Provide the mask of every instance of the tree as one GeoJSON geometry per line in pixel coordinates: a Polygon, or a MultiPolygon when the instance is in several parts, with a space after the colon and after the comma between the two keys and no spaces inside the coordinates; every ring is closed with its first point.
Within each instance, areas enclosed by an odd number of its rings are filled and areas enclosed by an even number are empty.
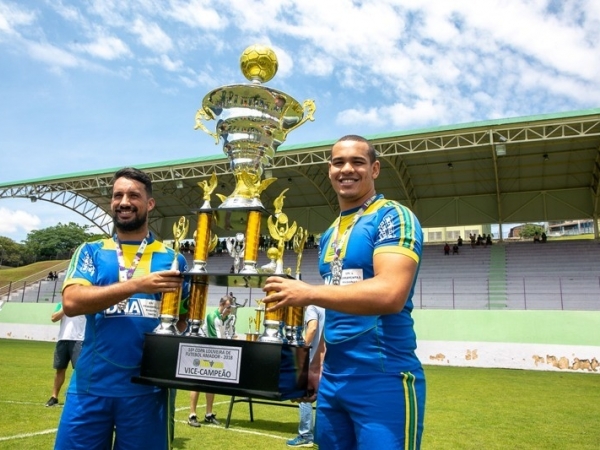
{"type": "Polygon", "coordinates": [[[40,230],[35,230],[29,233],[25,241],[25,245],[28,255],[36,260],[63,259],[68,259],[79,245],[88,240],[91,234],[86,231],[91,227],[87,225],[83,226],[72,222],[66,225],[60,223],[56,226],[50,227],[40,230]]]}
{"type": "Polygon", "coordinates": [[[0,236],[0,265],[5,266],[17,267],[23,265],[24,261],[23,256],[25,252],[25,246],[16,242],[9,238],[0,236]]]}
{"type": "Polygon", "coordinates": [[[533,238],[536,233],[539,235],[545,231],[545,229],[543,226],[536,224],[528,224],[521,225],[520,232],[519,236],[526,239],[533,238]]]}

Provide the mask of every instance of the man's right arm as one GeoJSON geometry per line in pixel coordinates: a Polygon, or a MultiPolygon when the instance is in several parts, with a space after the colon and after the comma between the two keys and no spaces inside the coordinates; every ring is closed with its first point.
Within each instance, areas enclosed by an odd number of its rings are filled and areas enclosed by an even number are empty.
{"type": "Polygon", "coordinates": [[[150,294],[170,292],[175,292],[183,280],[178,270],[169,270],[152,273],[142,277],[135,278],[105,286],[96,286],[73,284],[66,286],[63,291],[63,309],[66,315],[70,317],[98,312],[110,307],[128,298],[137,293],[146,293],[150,294]]]}

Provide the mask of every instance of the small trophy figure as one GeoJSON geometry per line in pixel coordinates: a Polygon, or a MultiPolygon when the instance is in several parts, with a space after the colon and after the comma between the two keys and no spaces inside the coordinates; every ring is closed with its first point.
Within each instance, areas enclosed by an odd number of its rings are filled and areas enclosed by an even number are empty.
{"type": "MultiPolygon", "coordinates": [[[[160,310],[160,324],[153,332],[157,334],[167,334],[171,335],[179,333],[176,326],[179,316],[179,306],[181,294],[181,287],[179,287],[176,292],[168,292],[163,294],[160,310]]],[[[189,229],[189,222],[183,215],[173,226],[174,245],[175,255],[171,266],[171,270],[179,270],[178,256],[179,254],[180,243],[185,239],[189,229]]]]}
{"type": "Polygon", "coordinates": [[[218,237],[214,236],[211,240],[210,231],[210,225],[212,218],[212,209],[210,203],[211,194],[215,189],[217,185],[217,180],[216,173],[213,173],[209,181],[203,180],[197,184],[203,191],[203,198],[204,202],[197,215],[197,227],[194,233],[195,246],[194,257],[194,266],[188,273],[195,274],[207,273],[206,267],[208,254],[211,246],[216,245],[214,241],[218,237]]]}
{"type": "Polygon", "coordinates": [[[268,226],[269,232],[272,238],[278,241],[277,247],[278,253],[277,264],[275,273],[282,274],[284,273],[283,264],[283,256],[286,242],[290,241],[296,232],[297,226],[295,221],[290,227],[288,218],[286,214],[282,212],[284,196],[284,193],[289,189],[285,189],[273,202],[275,208],[275,212],[274,216],[270,216],[268,220],[268,226]]]}
{"type": "MultiPolygon", "coordinates": [[[[275,274],[284,274],[283,261],[283,256],[286,242],[290,241],[296,232],[298,226],[294,221],[290,227],[288,216],[282,212],[286,189],[272,202],[276,213],[268,218],[268,226],[269,232],[272,238],[278,241],[277,248],[277,256],[275,274]]],[[[285,318],[285,309],[280,309],[276,311],[265,311],[264,324],[264,334],[258,339],[262,342],[283,342],[284,340],[280,330],[285,318]]]]}
{"type": "Polygon", "coordinates": [[[277,248],[272,247],[267,250],[267,257],[269,258],[270,262],[262,266],[261,265],[260,273],[271,274],[276,273],[277,263],[279,252],[277,248]]]}
{"type": "Polygon", "coordinates": [[[233,269],[234,267],[234,273],[238,273],[240,271],[242,259],[241,258],[244,253],[245,245],[245,238],[243,233],[237,233],[235,237],[230,238],[226,240],[226,243],[229,254],[234,258],[233,269]]]}
{"type": "MultiPolygon", "coordinates": [[[[306,344],[303,337],[304,307],[287,307],[285,312],[286,318],[286,336],[290,345],[302,347],[306,344]]],[[[297,254],[296,275],[296,279],[301,280],[301,273],[300,269],[304,247],[309,233],[300,226],[293,238],[293,249],[297,254]]]]}
{"type": "Polygon", "coordinates": [[[296,275],[296,279],[301,280],[301,273],[300,269],[302,260],[302,256],[305,245],[307,240],[308,234],[307,230],[304,230],[301,226],[296,233],[293,238],[293,249],[297,254],[296,275]]]}

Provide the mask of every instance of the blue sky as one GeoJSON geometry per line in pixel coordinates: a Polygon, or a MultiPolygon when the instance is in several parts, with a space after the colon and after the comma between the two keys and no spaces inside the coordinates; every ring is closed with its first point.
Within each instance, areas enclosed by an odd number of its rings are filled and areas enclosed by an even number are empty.
{"type": "MultiPolygon", "coordinates": [[[[348,133],[371,134],[492,119],[577,110],[600,106],[600,2],[593,0],[516,1],[324,0],[86,0],[0,0],[0,183],[91,170],[218,154],[221,150],[208,135],[193,130],[194,115],[206,93],[221,85],[246,82],[239,70],[239,55],[250,44],[269,44],[276,52],[280,62],[278,75],[266,84],[293,95],[298,100],[313,99],[317,106],[315,120],[289,134],[287,145],[334,139],[348,133]]],[[[60,206],[5,199],[0,200],[0,235],[21,241],[29,231],[71,221],[86,223],[84,219],[60,206]]]]}

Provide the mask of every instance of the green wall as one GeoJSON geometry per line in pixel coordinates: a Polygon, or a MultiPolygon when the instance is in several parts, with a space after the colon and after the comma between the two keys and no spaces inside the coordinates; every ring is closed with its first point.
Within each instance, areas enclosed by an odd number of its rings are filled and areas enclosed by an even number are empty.
{"type": "MultiPolygon", "coordinates": [[[[600,311],[548,311],[530,310],[526,311],[514,310],[415,310],[413,314],[418,339],[425,341],[467,341],[577,345],[600,346],[600,311]]],[[[50,316],[57,304],[5,303],[0,311],[0,321],[5,327],[9,324],[55,325],[50,320],[50,316]]],[[[254,308],[238,308],[237,333],[244,333],[248,331],[249,317],[254,317],[255,312],[254,308]]]]}
{"type": "Polygon", "coordinates": [[[413,314],[418,340],[461,341],[472,341],[518,343],[528,343],[600,346],[600,311],[577,311],[503,310],[415,310],[413,314]]]}

